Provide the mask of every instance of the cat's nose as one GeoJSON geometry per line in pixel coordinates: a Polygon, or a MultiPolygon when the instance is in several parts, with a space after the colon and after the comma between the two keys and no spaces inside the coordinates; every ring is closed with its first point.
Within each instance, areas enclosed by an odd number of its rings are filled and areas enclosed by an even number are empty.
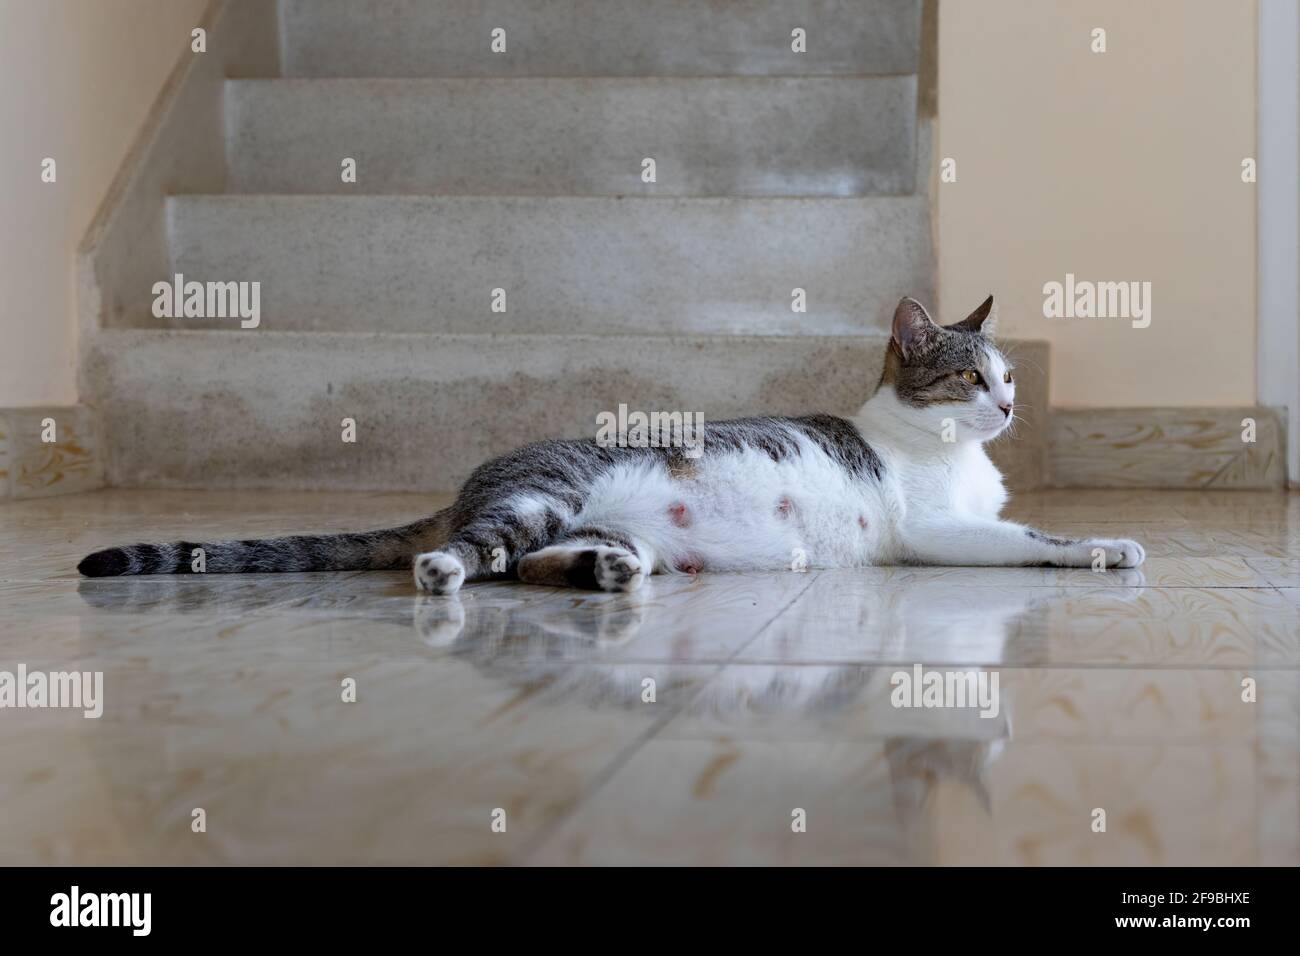
{"type": "Polygon", "coordinates": [[[1003,411],[1005,416],[1010,417],[1012,413],[1013,409],[1012,404],[1008,403],[999,403],[999,408],[1003,411]]]}

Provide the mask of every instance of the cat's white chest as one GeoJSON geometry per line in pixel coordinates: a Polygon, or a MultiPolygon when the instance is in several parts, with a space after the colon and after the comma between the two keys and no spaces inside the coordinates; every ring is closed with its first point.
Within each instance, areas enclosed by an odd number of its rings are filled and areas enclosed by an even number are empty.
{"type": "Polygon", "coordinates": [[[980,445],[966,445],[955,458],[951,482],[947,493],[952,510],[958,513],[968,513],[992,519],[999,514],[1008,497],[1002,477],[980,445]]]}
{"type": "Polygon", "coordinates": [[[924,520],[927,515],[968,514],[986,518],[996,518],[1006,501],[1007,496],[1002,477],[980,446],[969,445],[953,449],[952,454],[925,458],[886,454],[887,480],[882,483],[882,492],[891,536],[886,544],[883,560],[890,563],[902,553],[900,528],[905,520],[924,520]]]}

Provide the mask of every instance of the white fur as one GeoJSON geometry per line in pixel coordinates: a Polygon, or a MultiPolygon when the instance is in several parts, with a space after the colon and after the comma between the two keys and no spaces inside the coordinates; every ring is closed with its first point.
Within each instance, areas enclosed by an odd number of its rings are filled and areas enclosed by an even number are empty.
{"type": "Polygon", "coordinates": [[[648,462],[612,469],[597,482],[584,509],[573,519],[578,524],[627,529],[657,572],[702,569],[729,571],[788,568],[803,554],[808,566],[859,566],[877,563],[884,544],[881,489],[872,483],[856,482],[817,447],[793,429],[803,454],[777,463],[760,451],[707,455],[699,461],[695,478],[674,479],[661,464],[648,462]],[[866,530],[859,525],[859,517],[867,519],[866,530]]]}
{"type": "Polygon", "coordinates": [[[414,577],[418,588],[425,592],[439,595],[454,594],[464,582],[466,574],[464,566],[458,558],[444,552],[429,552],[416,556],[413,567],[414,577]]]}
{"type": "Polygon", "coordinates": [[[630,592],[639,588],[644,579],[644,569],[638,557],[621,548],[600,546],[596,549],[596,560],[594,574],[598,587],[602,590],[612,592],[630,592]]]}
{"type": "Polygon", "coordinates": [[[898,558],[909,564],[1000,566],[1043,564],[1074,567],[1092,567],[1098,547],[1104,551],[1104,567],[1135,567],[1144,561],[1144,550],[1133,540],[1088,539],[1064,546],[1032,535],[1029,528],[997,518],[1007,498],[1001,476],[981,445],[1002,432],[1012,421],[998,405],[1014,405],[1014,384],[1002,382],[1003,361],[995,354],[990,357],[989,391],[978,393],[974,401],[964,405],[936,404],[917,409],[903,404],[891,388],[882,388],[864,407],[854,422],[885,460],[899,548],[898,558]],[[941,438],[948,417],[955,421],[955,442],[945,442],[941,438]]]}
{"type": "Polygon", "coordinates": [[[1010,421],[998,404],[1014,402],[1014,386],[1000,380],[1005,366],[996,358],[997,381],[970,403],[913,408],[900,402],[891,387],[880,389],[854,421],[885,466],[882,480],[857,480],[793,427],[789,432],[802,452],[778,462],[758,450],[704,455],[693,478],[674,478],[660,463],[643,462],[612,469],[597,482],[574,524],[621,529],[635,538],[641,558],[657,572],[706,569],[725,571],[789,569],[801,554],[809,567],[848,567],[884,564],[1003,565],[1051,564],[1091,567],[1095,548],[1103,548],[1106,567],[1134,567],[1144,559],[1140,545],[1128,540],[1087,540],[1067,548],[1034,538],[1025,527],[997,519],[1007,497],[1001,477],[980,443],[1000,433],[1010,421]],[[954,419],[956,441],[943,441],[945,419],[954,419]]]}

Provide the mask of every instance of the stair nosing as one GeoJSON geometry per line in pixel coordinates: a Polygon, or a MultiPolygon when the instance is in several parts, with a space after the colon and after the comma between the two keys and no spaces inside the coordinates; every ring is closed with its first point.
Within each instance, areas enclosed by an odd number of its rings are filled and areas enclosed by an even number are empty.
{"type": "Polygon", "coordinates": [[[544,80],[585,81],[617,80],[634,81],[660,80],[664,81],[771,80],[810,80],[896,78],[919,77],[919,71],[872,73],[772,73],[738,74],[732,73],[698,74],[530,74],[503,76],[496,75],[380,76],[313,76],[293,75],[248,77],[232,76],[222,77],[225,82],[265,83],[288,82],[310,83],[329,82],[370,82],[385,83],[452,82],[511,82],[544,80]]]}
{"type": "Polygon", "coordinates": [[[711,332],[704,333],[688,332],[675,333],[614,331],[606,332],[509,332],[505,331],[461,332],[430,331],[424,332],[374,330],[324,330],[259,328],[255,330],[244,330],[234,327],[227,329],[196,329],[144,327],[101,327],[94,330],[94,335],[119,338],[140,337],[222,337],[247,332],[260,336],[292,338],[308,337],[335,338],[450,339],[472,342],[487,340],[587,341],[613,338],[671,340],[687,343],[710,342],[734,342],[738,340],[782,341],[839,340],[849,343],[869,339],[887,340],[889,333],[884,330],[863,330],[860,334],[840,333],[773,334],[750,332],[725,333],[711,332]]]}
{"type": "Polygon", "coordinates": [[[296,201],[338,200],[351,201],[384,200],[460,201],[506,200],[547,201],[580,201],[584,202],[616,200],[634,202],[729,202],[822,202],[826,203],[849,202],[927,200],[927,196],[918,192],[835,196],[813,195],[669,195],[660,196],[622,193],[594,194],[465,193],[372,193],[345,191],[333,193],[249,192],[196,193],[174,193],[166,195],[165,200],[211,200],[215,199],[275,201],[287,200],[296,201]]]}

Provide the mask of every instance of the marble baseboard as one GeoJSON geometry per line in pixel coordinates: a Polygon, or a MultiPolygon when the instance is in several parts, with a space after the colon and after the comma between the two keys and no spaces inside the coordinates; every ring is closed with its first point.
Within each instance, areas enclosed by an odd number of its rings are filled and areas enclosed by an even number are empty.
{"type": "Polygon", "coordinates": [[[80,406],[42,406],[19,408],[0,408],[0,498],[35,498],[94,490],[104,486],[104,465],[97,416],[91,408],[80,406]]]}
{"type": "Polygon", "coordinates": [[[1267,490],[1287,487],[1284,412],[1264,407],[1208,408],[1171,408],[1052,410],[1048,431],[1048,476],[1053,487],[1094,488],[1240,489],[1267,490]],[[1254,442],[1246,440],[1246,419],[1254,421],[1254,442]]]}

